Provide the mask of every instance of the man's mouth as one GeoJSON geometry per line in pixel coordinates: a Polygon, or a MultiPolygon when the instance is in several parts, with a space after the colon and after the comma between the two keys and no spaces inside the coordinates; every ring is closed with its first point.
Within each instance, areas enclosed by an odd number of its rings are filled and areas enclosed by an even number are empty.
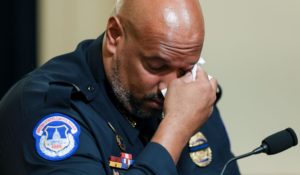
{"type": "Polygon", "coordinates": [[[152,107],[150,108],[162,109],[163,107],[164,102],[163,99],[157,98],[153,98],[148,100],[149,103],[148,104],[152,107]]]}
{"type": "Polygon", "coordinates": [[[163,103],[163,99],[157,98],[151,100],[155,102],[158,104],[163,105],[164,101],[163,103]]]}
{"type": "Polygon", "coordinates": [[[148,95],[145,99],[146,102],[151,108],[162,109],[164,103],[164,99],[162,95],[154,94],[150,94],[152,95],[148,95]]]}

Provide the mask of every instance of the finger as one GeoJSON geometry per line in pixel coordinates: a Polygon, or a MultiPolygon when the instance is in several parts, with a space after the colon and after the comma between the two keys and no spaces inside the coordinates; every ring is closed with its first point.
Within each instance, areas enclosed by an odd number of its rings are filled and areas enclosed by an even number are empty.
{"type": "Polygon", "coordinates": [[[187,72],[181,79],[186,83],[192,82],[193,80],[192,73],[191,72],[187,72]]]}
{"type": "Polygon", "coordinates": [[[218,83],[216,79],[212,77],[209,82],[210,82],[212,88],[215,93],[217,93],[218,83]]]}

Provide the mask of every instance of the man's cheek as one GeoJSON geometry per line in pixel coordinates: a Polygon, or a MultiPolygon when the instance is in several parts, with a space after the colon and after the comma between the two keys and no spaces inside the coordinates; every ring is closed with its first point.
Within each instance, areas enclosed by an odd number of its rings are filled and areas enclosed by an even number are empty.
{"type": "Polygon", "coordinates": [[[145,77],[147,78],[144,78],[139,81],[140,82],[140,86],[144,89],[143,90],[147,92],[147,93],[155,91],[156,88],[158,83],[156,82],[158,81],[154,81],[156,80],[150,77],[145,77]]]}
{"type": "Polygon", "coordinates": [[[154,83],[150,81],[145,78],[143,80],[143,78],[141,79],[136,79],[135,83],[131,85],[133,86],[132,87],[131,91],[134,96],[139,99],[143,99],[145,95],[153,92],[154,91],[155,93],[155,85],[152,84],[154,83]]]}

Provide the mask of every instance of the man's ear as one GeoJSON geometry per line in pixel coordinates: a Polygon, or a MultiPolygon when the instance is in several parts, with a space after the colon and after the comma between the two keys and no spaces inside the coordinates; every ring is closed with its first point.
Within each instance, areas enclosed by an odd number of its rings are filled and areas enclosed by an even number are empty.
{"type": "Polygon", "coordinates": [[[109,53],[111,54],[115,54],[118,43],[119,45],[120,39],[120,38],[124,36],[124,32],[122,28],[122,26],[118,18],[114,16],[110,17],[107,24],[106,35],[106,47],[109,53]]]}

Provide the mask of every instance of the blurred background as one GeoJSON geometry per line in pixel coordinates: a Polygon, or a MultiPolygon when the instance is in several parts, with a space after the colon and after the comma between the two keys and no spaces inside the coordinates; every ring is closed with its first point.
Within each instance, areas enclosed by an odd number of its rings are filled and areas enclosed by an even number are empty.
{"type": "MultiPolygon", "coordinates": [[[[241,0],[212,1],[208,0],[201,0],[206,22],[206,40],[202,55],[207,61],[205,68],[210,74],[217,78],[224,91],[222,99],[219,103],[219,107],[231,139],[233,153],[237,155],[250,151],[260,145],[262,139],[271,134],[287,127],[292,127],[300,138],[300,118],[299,114],[300,106],[300,71],[299,67],[300,63],[300,0],[253,0],[249,1],[241,0]]],[[[1,35],[1,59],[0,63],[1,79],[0,97],[19,79],[25,74],[55,56],[74,50],[78,42],[85,39],[96,38],[105,30],[106,21],[112,12],[114,1],[110,0],[91,0],[87,1],[77,0],[30,0],[24,1],[12,0],[2,2],[0,14],[2,20],[1,35]]],[[[300,175],[300,147],[298,146],[279,154],[271,156],[259,155],[240,160],[239,163],[242,174],[249,175],[300,175]]]]}

